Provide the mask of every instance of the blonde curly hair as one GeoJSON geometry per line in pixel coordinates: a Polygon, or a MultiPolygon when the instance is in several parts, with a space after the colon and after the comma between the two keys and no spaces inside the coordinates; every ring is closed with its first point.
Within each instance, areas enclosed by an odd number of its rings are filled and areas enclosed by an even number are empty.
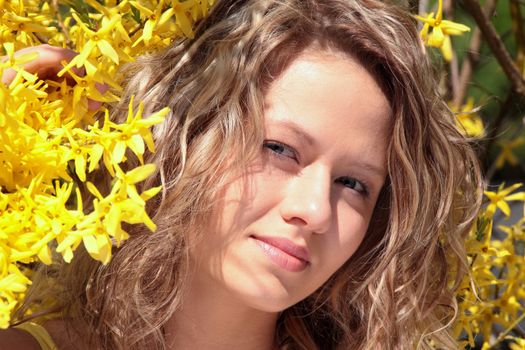
{"type": "MultiPolygon", "coordinates": [[[[163,52],[143,57],[124,71],[126,88],[122,100],[113,110],[114,119],[123,114],[132,95],[145,104],[148,113],[169,105],[172,114],[154,132],[158,152],[146,156],[145,161],[158,165],[158,173],[143,186],[163,185],[162,195],[148,207],[159,229],[153,234],[140,227],[130,227],[131,237],[116,253],[108,266],[100,265],[81,252],[70,265],[54,267],[59,283],[53,292],[57,308],[69,318],[76,334],[84,335],[91,349],[164,349],[163,325],[177,312],[188,269],[188,236],[201,229],[207,215],[212,211],[217,194],[232,174],[243,168],[260,149],[263,138],[263,99],[268,86],[292,61],[313,44],[350,54],[369,70],[383,88],[393,112],[388,152],[388,176],[379,198],[365,239],[355,254],[313,295],[281,312],[277,326],[277,343],[284,349],[385,349],[430,348],[429,339],[443,348],[456,349],[457,345],[446,329],[455,316],[455,291],[466,271],[464,238],[476,215],[481,198],[479,169],[475,155],[467,141],[456,129],[452,114],[440,97],[432,69],[422,49],[413,18],[403,8],[377,0],[225,0],[217,3],[209,16],[198,25],[194,39],[179,39],[163,52]]],[[[33,291],[27,300],[35,299],[38,293],[33,291]]]]}

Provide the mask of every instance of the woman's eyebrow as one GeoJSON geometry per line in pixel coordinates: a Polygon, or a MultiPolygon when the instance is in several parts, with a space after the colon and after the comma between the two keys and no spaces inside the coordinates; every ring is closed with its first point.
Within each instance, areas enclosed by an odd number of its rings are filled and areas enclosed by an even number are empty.
{"type": "Polygon", "coordinates": [[[288,129],[301,139],[305,141],[308,145],[312,146],[316,146],[316,142],[314,138],[308,133],[304,130],[302,129],[300,125],[291,120],[275,120],[270,123],[277,126],[284,127],[288,129]]]}
{"type": "MultiPolygon", "coordinates": [[[[316,146],[316,140],[308,133],[297,123],[292,120],[274,120],[270,122],[273,125],[286,128],[289,130],[301,139],[305,141],[308,145],[312,146],[316,146]]],[[[368,173],[371,173],[379,177],[384,177],[386,172],[385,167],[381,166],[365,161],[350,159],[349,161],[355,168],[359,168],[368,173]]]]}
{"type": "Polygon", "coordinates": [[[354,166],[361,169],[366,172],[375,174],[376,176],[380,177],[384,177],[386,173],[386,171],[385,167],[379,166],[376,165],[372,163],[366,162],[356,161],[358,162],[353,162],[353,166],[354,166]]]}

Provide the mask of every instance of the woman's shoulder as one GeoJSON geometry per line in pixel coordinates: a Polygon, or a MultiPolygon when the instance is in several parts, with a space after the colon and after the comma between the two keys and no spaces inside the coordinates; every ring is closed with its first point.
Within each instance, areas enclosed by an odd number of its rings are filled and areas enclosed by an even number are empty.
{"type": "Polygon", "coordinates": [[[10,350],[14,349],[21,350],[64,350],[81,349],[81,344],[78,343],[78,338],[74,345],[66,330],[66,322],[63,320],[49,320],[39,324],[30,322],[26,322],[14,327],[4,330],[0,330],[0,350],[10,350]]]}
{"type": "Polygon", "coordinates": [[[88,348],[81,339],[83,338],[73,330],[72,327],[66,327],[72,324],[72,320],[66,319],[61,318],[59,319],[52,319],[47,321],[43,323],[43,325],[57,346],[58,350],[82,350],[88,348]]]}
{"type": "Polygon", "coordinates": [[[0,330],[0,350],[9,350],[13,349],[22,350],[41,350],[41,347],[35,337],[27,332],[20,329],[14,328],[8,328],[10,329],[0,330]]]}

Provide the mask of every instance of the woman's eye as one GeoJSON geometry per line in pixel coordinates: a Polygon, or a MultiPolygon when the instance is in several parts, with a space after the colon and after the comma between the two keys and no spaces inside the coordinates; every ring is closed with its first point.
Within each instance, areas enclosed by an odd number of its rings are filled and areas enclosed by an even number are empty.
{"type": "Polygon", "coordinates": [[[342,177],[336,180],[341,184],[346,187],[354,190],[360,193],[360,194],[367,195],[368,193],[368,189],[366,185],[362,182],[354,178],[350,177],[342,177]]]}
{"type": "Polygon", "coordinates": [[[292,159],[297,160],[296,152],[290,147],[282,143],[274,141],[266,141],[263,143],[263,147],[271,151],[271,153],[278,156],[287,157],[292,159]]]}

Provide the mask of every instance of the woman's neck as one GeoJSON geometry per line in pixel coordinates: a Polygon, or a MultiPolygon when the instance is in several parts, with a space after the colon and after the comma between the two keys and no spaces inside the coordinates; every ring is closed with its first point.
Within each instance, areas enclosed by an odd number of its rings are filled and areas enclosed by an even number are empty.
{"type": "Polygon", "coordinates": [[[278,314],[265,312],[251,308],[242,303],[230,293],[219,286],[209,286],[209,279],[204,284],[195,277],[189,285],[183,299],[182,305],[165,327],[167,349],[174,350],[190,349],[195,350],[220,350],[224,349],[263,350],[270,350],[275,349],[275,330],[278,314]]]}

